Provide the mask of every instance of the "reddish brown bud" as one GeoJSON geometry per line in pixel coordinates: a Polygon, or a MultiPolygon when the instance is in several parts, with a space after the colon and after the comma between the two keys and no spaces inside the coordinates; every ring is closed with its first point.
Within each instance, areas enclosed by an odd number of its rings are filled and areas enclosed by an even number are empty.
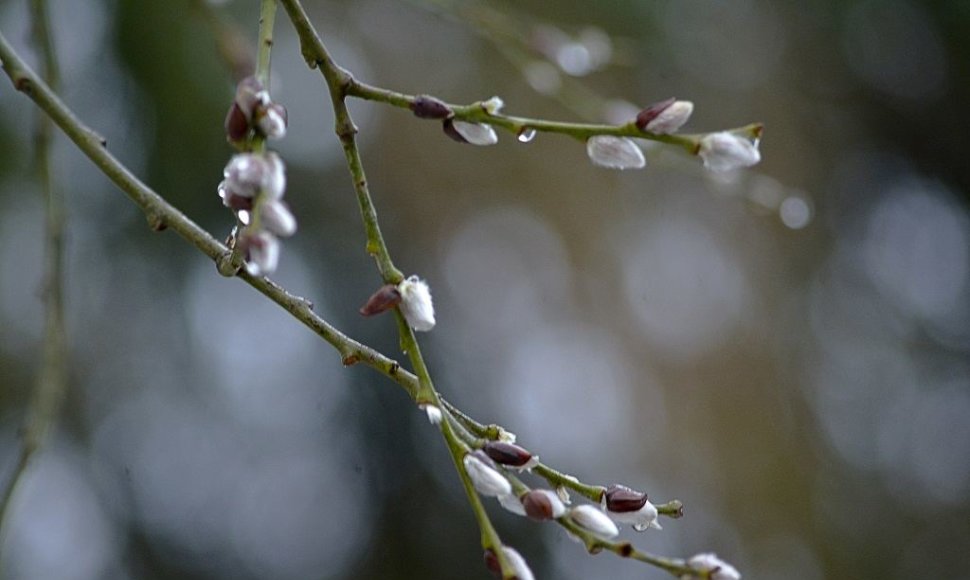
{"type": "Polygon", "coordinates": [[[655,103],[642,110],[637,114],[636,121],[636,126],[641,130],[646,130],[647,125],[669,107],[676,101],[676,97],[671,97],[671,98],[655,103]]]}
{"type": "Polygon", "coordinates": [[[521,467],[528,463],[532,458],[532,454],[525,449],[517,445],[500,441],[488,441],[482,448],[485,453],[493,460],[498,463],[514,467],[521,467]]]}
{"type": "Polygon", "coordinates": [[[444,133],[457,142],[462,143],[469,143],[455,128],[452,119],[448,118],[443,123],[443,129],[444,133]]]}
{"type": "Polygon", "coordinates": [[[611,485],[605,493],[607,511],[618,513],[635,512],[641,509],[646,503],[648,499],[647,494],[637,491],[621,485],[611,485]]]}
{"type": "Polygon", "coordinates": [[[415,116],[424,119],[445,119],[451,117],[453,112],[447,104],[440,100],[434,97],[426,95],[419,95],[411,102],[410,107],[415,116]]]}
{"type": "Polygon", "coordinates": [[[360,314],[364,316],[372,316],[386,311],[392,308],[401,302],[402,296],[396,286],[391,284],[387,284],[378,289],[359,310],[360,314]]]}
{"type": "Polygon", "coordinates": [[[250,130],[250,125],[246,115],[242,110],[237,103],[234,102],[231,107],[227,115],[225,122],[225,129],[229,140],[233,142],[242,141],[247,137],[250,130]]]}
{"type": "Polygon", "coordinates": [[[552,518],[552,504],[550,498],[546,495],[530,491],[521,498],[521,500],[527,516],[537,521],[547,520],[552,518]]]}
{"type": "Polygon", "coordinates": [[[491,548],[484,551],[484,561],[486,568],[494,574],[496,578],[501,578],[501,565],[495,552],[491,548]]]}

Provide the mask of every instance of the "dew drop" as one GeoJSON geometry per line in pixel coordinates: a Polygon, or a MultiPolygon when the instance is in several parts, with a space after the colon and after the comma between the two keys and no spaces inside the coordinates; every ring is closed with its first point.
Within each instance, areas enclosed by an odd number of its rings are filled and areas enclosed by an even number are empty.
{"type": "Polygon", "coordinates": [[[642,532],[648,529],[649,525],[642,524],[638,523],[639,524],[633,524],[633,529],[638,532],[642,532]]]}
{"type": "Polygon", "coordinates": [[[537,131],[533,128],[529,127],[525,127],[519,131],[517,135],[517,140],[522,143],[527,143],[531,141],[535,138],[537,131]]]}
{"type": "Polygon", "coordinates": [[[237,212],[237,216],[240,222],[244,225],[249,225],[250,221],[250,212],[246,210],[241,210],[237,212]]]}

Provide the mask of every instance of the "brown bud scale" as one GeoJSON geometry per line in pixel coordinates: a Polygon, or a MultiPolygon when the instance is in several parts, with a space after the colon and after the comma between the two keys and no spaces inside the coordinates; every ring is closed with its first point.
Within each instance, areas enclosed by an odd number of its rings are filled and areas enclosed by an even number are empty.
{"type": "Polygon", "coordinates": [[[519,467],[526,464],[532,457],[531,453],[525,449],[517,445],[500,441],[489,441],[482,448],[487,455],[496,462],[501,464],[515,467],[519,467]]]}
{"type": "Polygon", "coordinates": [[[641,131],[645,130],[646,126],[676,101],[676,97],[671,97],[671,98],[655,103],[640,111],[636,118],[636,125],[641,131]]]}
{"type": "Polygon", "coordinates": [[[447,104],[437,98],[427,95],[419,95],[411,102],[410,107],[415,116],[424,119],[446,119],[452,116],[453,112],[447,104]]]}
{"type": "Polygon", "coordinates": [[[535,490],[533,490],[522,496],[521,500],[527,516],[534,520],[540,521],[552,519],[553,515],[553,509],[551,501],[547,495],[535,490]]]}
{"type": "Polygon", "coordinates": [[[364,316],[372,316],[386,311],[392,308],[401,302],[402,297],[396,286],[391,284],[387,284],[378,289],[359,310],[360,314],[364,316]]]}
{"type": "Polygon", "coordinates": [[[634,512],[640,510],[646,503],[648,499],[647,494],[619,485],[613,485],[608,488],[606,492],[606,504],[607,510],[616,513],[634,512]]]}

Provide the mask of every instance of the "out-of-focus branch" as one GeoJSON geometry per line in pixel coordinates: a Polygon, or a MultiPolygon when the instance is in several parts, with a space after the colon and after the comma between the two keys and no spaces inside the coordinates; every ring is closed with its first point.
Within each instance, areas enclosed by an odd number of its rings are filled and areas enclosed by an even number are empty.
{"type": "MultiPolygon", "coordinates": [[[[96,166],[143,210],[152,229],[159,231],[169,228],[218,264],[231,260],[231,252],[197,224],[171,205],[136,177],[116,158],[108,151],[104,139],[84,124],[26,64],[10,45],[4,36],[0,33],[0,58],[3,68],[15,87],[33,100],[96,166]]],[[[414,399],[417,392],[417,378],[400,367],[398,362],[348,337],[315,313],[309,300],[292,294],[265,277],[253,277],[242,271],[237,275],[260,292],[275,302],[330,344],[339,352],[345,365],[362,363],[375,369],[396,382],[414,399]]]]}
{"type": "Polygon", "coordinates": [[[245,35],[219,11],[213,9],[212,3],[207,0],[193,0],[192,5],[196,12],[201,15],[216,41],[216,46],[220,56],[229,66],[233,79],[237,82],[250,75],[254,65],[245,35]]]}
{"type": "MultiPolygon", "coordinates": [[[[67,388],[67,354],[63,299],[63,267],[65,213],[63,195],[54,182],[51,155],[53,125],[47,116],[39,115],[35,139],[35,155],[37,175],[45,202],[45,252],[42,291],[45,314],[45,322],[42,361],[35,391],[23,432],[23,442],[15,470],[0,497],[0,532],[4,528],[11,500],[33,457],[43,446],[56,421],[56,417],[67,388]]],[[[50,86],[57,86],[59,77],[56,54],[50,30],[50,22],[46,0],[32,0],[30,4],[33,41],[41,57],[42,76],[50,86]]]]}

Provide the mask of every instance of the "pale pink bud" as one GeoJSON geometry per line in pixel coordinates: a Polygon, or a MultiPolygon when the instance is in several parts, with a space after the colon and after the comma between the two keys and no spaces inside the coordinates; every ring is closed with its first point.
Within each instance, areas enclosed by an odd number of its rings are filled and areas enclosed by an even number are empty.
{"type": "Polygon", "coordinates": [[[597,536],[608,539],[612,538],[619,535],[619,530],[610,518],[598,509],[588,504],[584,504],[572,508],[569,513],[570,517],[576,524],[597,536]]]}
{"type": "Polygon", "coordinates": [[[271,199],[262,204],[259,209],[261,222],[264,227],[270,232],[279,236],[286,237],[293,235],[297,229],[297,223],[295,218],[285,203],[276,199],[271,199]]]}
{"type": "Polygon", "coordinates": [[[268,232],[264,231],[244,232],[237,243],[239,248],[246,255],[246,271],[253,276],[261,276],[271,274],[276,270],[279,260],[280,244],[277,238],[268,232]]]}
{"type": "Polygon", "coordinates": [[[253,198],[239,195],[234,193],[227,188],[226,181],[224,180],[218,185],[218,193],[225,206],[236,211],[245,210],[250,210],[253,205],[253,198]]]}
{"type": "Polygon", "coordinates": [[[261,133],[269,139],[282,139],[285,135],[288,122],[286,108],[279,104],[275,103],[271,103],[258,109],[255,119],[255,123],[261,133]]]}
{"type": "Polygon", "coordinates": [[[279,155],[274,152],[267,152],[265,158],[268,169],[263,184],[263,192],[271,199],[278,199],[282,197],[285,191],[286,183],[285,165],[279,155]]]}
{"type": "Polygon", "coordinates": [[[487,464],[488,458],[475,452],[466,454],[463,460],[463,466],[473,485],[480,494],[490,497],[498,497],[510,494],[512,490],[509,481],[499,472],[487,464]]]}
{"type": "Polygon", "coordinates": [[[238,83],[235,96],[234,101],[246,118],[248,120],[252,119],[254,113],[258,107],[269,103],[269,96],[262,84],[255,76],[250,76],[243,79],[238,83]]]}
{"type": "Polygon", "coordinates": [[[413,275],[399,283],[397,289],[401,296],[400,309],[408,324],[417,331],[430,331],[435,325],[434,310],[430,290],[426,282],[413,275]]]}
{"type": "Polygon", "coordinates": [[[631,139],[606,135],[592,136],[587,141],[587,152],[589,157],[594,164],[603,167],[614,169],[637,169],[645,167],[646,161],[641,150],[631,139]]]}
{"type": "Polygon", "coordinates": [[[712,171],[722,172],[755,165],[760,161],[761,157],[756,143],[748,139],[729,132],[719,132],[706,135],[701,140],[698,154],[703,160],[704,166],[712,171]]]}
{"type": "Polygon", "coordinates": [[[253,197],[260,191],[267,176],[269,169],[264,157],[250,153],[236,154],[231,158],[224,170],[224,176],[223,187],[227,194],[249,198],[253,197]]]}
{"type": "MultiPolygon", "coordinates": [[[[720,559],[713,553],[702,553],[691,557],[688,561],[688,565],[693,569],[699,572],[709,574],[710,580],[739,580],[742,576],[732,565],[720,559]]],[[[690,576],[684,576],[686,579],[690,576]]]]}

